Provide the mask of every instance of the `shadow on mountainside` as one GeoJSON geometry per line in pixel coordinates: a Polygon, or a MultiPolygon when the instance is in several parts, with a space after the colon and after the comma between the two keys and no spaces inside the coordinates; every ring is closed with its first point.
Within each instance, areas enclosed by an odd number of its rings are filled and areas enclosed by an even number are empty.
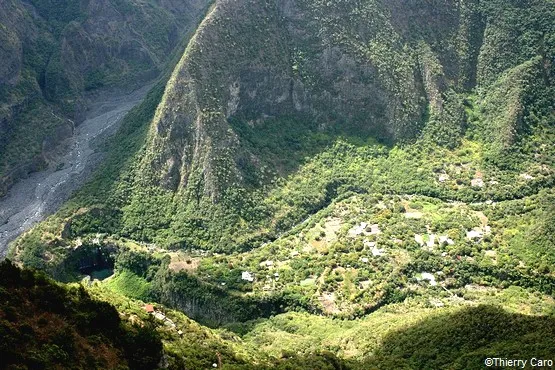
{"type": "Polygon", "coordinates": [[[391,369],[438,369],[442,368],[459,369],[483,369],[486,358],[525,359],[530,363],[530,358],[545,359],[552,358],[555,345],[555,316],[532,316],[508,312],[499,307],[482,305],[466,308],[454,313],[435,315],[422,321],[418,324],[386,335],[380,348],[366,363],[367,368],[391,369]]]}

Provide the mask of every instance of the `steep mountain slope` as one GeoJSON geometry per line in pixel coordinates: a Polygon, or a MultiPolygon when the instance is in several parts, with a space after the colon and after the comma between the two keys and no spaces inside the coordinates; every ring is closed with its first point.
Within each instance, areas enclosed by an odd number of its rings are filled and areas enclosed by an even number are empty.
{"type": "Polygon", "coordinates": [[[224,327],[239,334],[247,347],[263,348],[277,358],[305,360],[303,356],[326,351],[323,361],[332,368],[340,366],[388,368],[481,368],[487,351],[514,355],[552,347],[550,336],[542,331],[552,321],[555,280],[555,237],[552,225],[555,203],[555,85],[555,3],[551,1],[417,1],[219,0],[211,8],[166,84],[158,84],[143,104],[131,112],[110,147],[111,156],[95,178],[57,214],[15,242],[10,256],[26,265],[44,269],[60,280],[73,281],[98,268],[115,267],[115,275],[102,285],[115,293],[168,306],[212,327],[224,327]],[[431,336],[446,354],[416,348],[431,336]],[[501,306],[510,313],[491,307],[474,307],[481,304],[501,306]],[[515,333],[501,331],[515,323],[515,333]],[[373,337],[375,327],[388,327],[373,337]],[[474,338],[462,344],[458,338],[474,338]]]}
{"type": "Polygon", "coordinates": [[[170,80],[152,123],[147,145],[136,172],[130,204],[124,216],[124,230],[135,238],[153,240],[158,236],[170,243],[225,249],[226,245],[238,243],[236,237],[227,238],[246,223],[249,227],[261,218],[250,214],[272,212],[254,208],[245,200],[239,203],[235,194],[272,185],[276,179],[295,171],[303,160],[323,150],[341,136],[363,138],[374,137],[387,143],[424,138],[450,148],[457,147],[463,134],[477,133],[472,138],[484,142],[484,160],[505,168],[507,160],[520,161],[513,154],[520,140],[540,125],[548,125],[552,119],[553,29],[554,6],[551,2],[495,3],[463,2],[417,3],[368,1],[356,3],[337,2],[331,5],[313,1],[293,1],[278,3],[259,1],[222,1],[217,3],[199,29],[170,80]],[[186,229],[197,228],[200,222],[212,234],[207,240],[191,237],[186,229]],[[469,123],[466,110],[478,111],[474,118],[480,122],[469,123]],[[166,206],[154,215],[149,212],[155,203],[166,206]],[[229,217],[223,225],[221,218],[240,213],[243,219],[229,217]],[[479,96],[476,102],[468,97],[477,92],[479,96]]]}
{"type": "MultiPolygon", "coordinates": [[[[456,10],[454,4],[443,4],[438,7],[419,5],[424,15],[419,15],[424,30],[410,38],[407,24],[395,23],[389,7],[374,1],[356,4],[339,3],[326,7],[316,2],[290,1],[278,4],[264,1],[223,1],[218,3],[202,25],[170,82],[154,122],[143,175],[152,175],[150,181],[166,189],[182,193],[185,200],[198,202],[204,195],[216,201],[225,189],[234,185],[244,185],[248,176],[255,185],[262,179],[258,171],[264,165],[258,148],[246,149],[239,129],[232,124],[236,121],[256,128],[267,125],[280,125],[282,119],[305,120],[302,124],[308,129],[329,129],[338,133],[353,132],[360,136],[373,135],[385,140],[414,138],[423,126],[427,99],[437,108],[443,104],[442,93],[458,81],[470,79],[464,69],[458,68],[457,58],[441,63],[436,55],[455,54],[455,47],[476,50],[480,45],[473,45],[462,36],[461,46],[453,44],[460,31],[457,26],[462,23],[468,28],[473,42],[483,30],[463,22],[475,16],[470,9],[456,10]],[[445,50],[436,50],[419,35],[427,33],[439,38],[440,31],[445,50]],[[449,76],[444,73],[444,64],[450,64],[449,76]]],[[[414,17],[408,8],[408,18],[414,17]]]]}
{"type": "Polygon", "coordinates": [[[2,63],[0,71],[0,196],[20,177],[45,165],[55,153],[57,145],[70,135],[75,124],[81,120],[86,106],[86,92],[90,93],[101,87],[134,87],[139,82],[155,78],[168,62],[168,58],[190,26],[194,25],[208,2],[194,0],[185,2],[105,1],[30,1],[11,0],[0,3],[0,32],[2,63]]]}

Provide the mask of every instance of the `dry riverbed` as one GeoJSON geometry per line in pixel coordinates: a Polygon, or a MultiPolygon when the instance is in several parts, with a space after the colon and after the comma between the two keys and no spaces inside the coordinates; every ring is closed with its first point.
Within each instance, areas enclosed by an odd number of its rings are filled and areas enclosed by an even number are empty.
{"type": "Polygon", "coordinates": [[[115,132],[126,113],[142,101],[152,84],[148,84],[142,88],[129,93],[116,95],[110,94],[96,100],[91,106],[84,122],[77,126],[66,154],[61,157],[57,163],[42,171],[34,173],[14,185],[9,191],[5,197],[0,199],[0,258],[4,257],[7,251],[9,243],[31,227],[56,211],[71,195],[78,188],[87,180],[102,158],[102,153],[98,149],[98,145],[115,132]]]}

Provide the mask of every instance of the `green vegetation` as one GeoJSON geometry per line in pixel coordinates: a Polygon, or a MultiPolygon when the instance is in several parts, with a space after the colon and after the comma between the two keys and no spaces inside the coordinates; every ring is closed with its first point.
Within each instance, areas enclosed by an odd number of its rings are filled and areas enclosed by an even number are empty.
{"type": "Polygon", "coordinates": [[[426,319],[412,327],[389,334],[383,338],[383,344],[376,354],[368,360],[368,364],[380,363],[380,369],[393,367],[401,369],[429,368],[482,369],[484,360],[492,353],[502,353],[507,357],[527,358],[526,354],[537,353],[536,358],[549,358],[554,344],[552,340],[553,335],[547,327],[553,327],[553,318],[546,317],[540,318],[516,314],[510,314],[498,308],[481,306],[474,308],[437,316],[432,319],[426,319]],[[475,331],[479,324],[481,330],[475,331]]]}
{"type": "MultiPolygon", "coordinates": [[[[306,27],[323,27],[325,42],[346,44],[347,55],[358,60],[363,54],[381,69],[387,91],[401,90],[399,75],[411,60],[422,68],[427,100],[426,126],[416,141],[385,145],[355,121],[332,125],[305,114],[260,118],[254,106],[229,118],[229,128],[237,138],[237,143],[209,149],[216,162],[204,162],[201,167],[216,173],[201,175],[195,159],[182,154],[192,162],[185,189],[172,182],[180,162],[172,153],[169,178],[160,178],[145,160],[153,157],[162,166],[168,140],[186,129],[161,118],[181,109],[176,93],[183,82],[178,78],[184,69],[197,74],[199,63],[215,57],[218,64],[211,69],[214,85],[223,69],[236,70],[214,50],[198,55],[205,34],[196,34],[165,88],[160,83],[143,103],[126,118],[121,130],[109,147],[110,156],[98,175],[55,216],[15,243],[12,254],[29,266],[46,269],[60,278],[69,279],[64,267],[77,240],[89,244],[100,234],[102,243],[122,248],[130,241],[151,244],[162,251],[187,250],[201,262],[186,272],[174,273],[161,255],[148,274],[123,266],[112,283],[115,290],[123,292],[126,280],[135,287],[136,297],[156,297],[173,306],[185,305],[172,297],[179,295],[197,297],[204,307],[224,298],[230,306],[206,321],[232,321],[250,315],[266,315],[292,308],[356,318],[389,303],[401,301],[423,290],[414,286],[424,272],[433,274],[441,286],[461,295],[469,283],[501,288],[514,284],[552,294],[554,248],[546,218],[553,202],[553,125],[551,67],[541,61],[552,52],[547,45],[532,37],[523,61],[498,72],[467,66],[458,78],[467,82],[442,89],[436,79],[455,78],[447,68],[470,57],[454,47],[463,30],[445,32],[446,45],[434,43],[446,25],[431,23],[412,36],[407,36],[395,17],[382,17],[374,27],[385,27],[365,52],[337,15],[355,13],[361,22],[375,13],[376,3],[369,1],[363,4],[336,4],[331,12],[318,2],[299,2],[298,7],[308,14],[317,14],[326,20],[306,27]],[[220,192],[212,186],[231,174],[238,167],[242,182],[232,181],[220,192]],[[219,173],[219,155],[230,149],[235,157],[222,156],[227,174],[219,173]],[[352,233],[360,224],[377,225],[379,232],[368,230],[352,233]],[[241,281],[241,272],[249,271],[257,277],[253,283],[241,281]],[[398,34],[391,42],[380,41],[388,31],[398,34]],[[400,48],[413,59],[399,60],[400,48]],[[251,312],[252,304],[265,308],[251,312]],[[401,48],[403,40],[412,48],[401,48]],[[268,260],[276,266],[262,266],[268,260]],[[449,58],[438,57],[443,50],[449,58]]],[[[473,50],[482,42],[482,54],[474,56],[479,66],[497,44],[493,10],[474,4],[460,14],[446,8],[446,19],[459,17],[479,30],[468,30],[464,44],[473,50]],[[475,19],[480,12],[489,16],[483,41],[475,35],[485,25],[475,19]]],[[[295,69],[307,83],[318,84],[310,61],[319,50],[313,40],[294,52],[295,69]]],[[[205,89],[199,104],[208,104],[202,118],[218,140],[217,111],[211,95],[205,89]]],[[[212,36],[239,40],[250,27],[258,27],[257,19],[247,18],[248,23],[236,24],[223,36],[216,27],[212,36]]],[[[548,18],[552,8],[536,4],[526,12],[548,18]]],[[[217,25],[229,22],[216,6],[210,16],[217,25]]],[[[542,29],[531,16],[513,27],[542,29]]],[[[276,9],[266,3],[260,5],[272,26],[276,9]]],[[[260,44],[241,44],[240,51],[253,56],[260,44]]],[[[282,45],[277,43],[265,58],[270,58],[282,45]]],[[[411,18],[418,6],[405,9],[411,18]]],[[[188,120],[187,116],[175,115],[174,120],[188,120]]]]}
{"type": "Polygon", "coordinates": [[[33,1],[27,6],[18,1],[2,5],[0,20],[0,38],[3,44],[2,55],[15,61],[0,68],[0,181],[0,195],[4,194],[13,181],[48,164],[55,151],[53,147],[70,136],[73,123],[81,120],[88,101],[87,92],[103,87],[122,89],[130,89],[155,77],[172,64],[175,52],[182,53],[180,38],[196,23],[202,9],[202,2],[182,14],[169,6],[134,0],[111,2],[104,8],[98,8],[93,4],[62,0],[33,1]],[[45,147],[44,142],[54,144],[45,147]]]}
{"type": "Polygon", "coordinates": [[[144,302],[125,297],[111,290],[112,280],[83,285],[59,285],[39,273],[19,268],[6,261],[0,265],[0,294],[5,303],[0,309],[0,330],[4,339],[0,351],[5,365],[52,368],[115,368],[150,369],[156,367],[163,353],[167,369],[209,369],[216,363],[226,369],[341,369],[392,368],[431,368],[446,367],[476,369],[481,367],[484,359],[493,351],[500,356],[528,357],[535,356],[548,358],[553,345],[553,299],[518,288],[485,291],[478,289],[460,299],[443,299],[445,307],[437,305],[437,298],[410,299],[401,304],[394,304],[356,321],[333,319],[309,314],[292,312],[241,324],[234,324],[218,330],[208,329],[187,318],[183,313],[155,304],[156,317],[146,312],[144,302]],[[500,309],[497,304],[503,304],[508,310],[500,309]]]}
{"type": "MultiPolygon", "coordinates": [[[[188,46],[171,77],[156,86],[144,102],[126,117],[120,131],[107,146],[108,158],[94,178],[55,215],[14,242],[9,256],[64,281],[78,281],[90,273],[82,268],[97,256],[94,268],[114,267],[114,276],[91,285],[90,292],[115,305],[126,317],[148,321],[141,301],[154,302],[176,326],[158,324],[170,368],[209,368],[221,358],[225,368],[328,368],[333,369],[400,368],[482,368],[486,355],[520,358],[548,356],[553,347],[555,268],[555,136],[554,89],[555,11],[553,1],[464,1],[461,5],[384,1],[335,2],[298,0],[286,10],[269,1],[217,2],[188,46]]],[[[92,85],[103,75],[100,71],[89,79],[92,85]]]]}
{"type": "Polygon", "coordinates": [[[35,368],[54,369],[59,368],[86,369],[105,369],[109,368],[126,369],[151,369],[157,365],[162,355],[162,343],[158,334],[148,325],[134,325],[127,321],[122,321],[114,307],[107,303],[91,298],[90,294],[81,286],[65,286],[55,283],[43,274],[24,269],[20,270],[8,261],[3,261],[0,265],[0,298],[3,303],[0,309],[0,332],[2,339],[0,346],[0,355],[3,367],[10,369],[23,368],[35,368]]]}
{"type": "Polygon", "coordinates": [[[131,272],[125,270],[119,272],[115,277],[111,278],[109,282],[108,287],[118,293],[133,298],[140,299],[144,299],[148,298],[149,284],[144,279],[140,277],[135,275],[131,272]]]}

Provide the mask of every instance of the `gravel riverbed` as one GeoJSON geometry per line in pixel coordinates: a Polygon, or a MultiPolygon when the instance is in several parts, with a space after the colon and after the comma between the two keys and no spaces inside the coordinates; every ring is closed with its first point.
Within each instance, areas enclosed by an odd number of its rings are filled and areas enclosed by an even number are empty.
{"type": "Polygon", "coordinates": [[[104,141],[117,130],[122,119],[128,111],[142,101],[153,84],[149,84],[130,93],[116,95],[110,94],[98,99],[92,103],[85,119],[81,124],[77,126],[69,144],[69,150],[54,164],[42,171],[33,173],[28,177],[17,182],[0,201],[0,259],[5,256],[10,242],[39,222],[58,210],[61,205],[88,179],[93,171],[101,161],[103,154],[97,150],[99,144],[104,141]]]}

